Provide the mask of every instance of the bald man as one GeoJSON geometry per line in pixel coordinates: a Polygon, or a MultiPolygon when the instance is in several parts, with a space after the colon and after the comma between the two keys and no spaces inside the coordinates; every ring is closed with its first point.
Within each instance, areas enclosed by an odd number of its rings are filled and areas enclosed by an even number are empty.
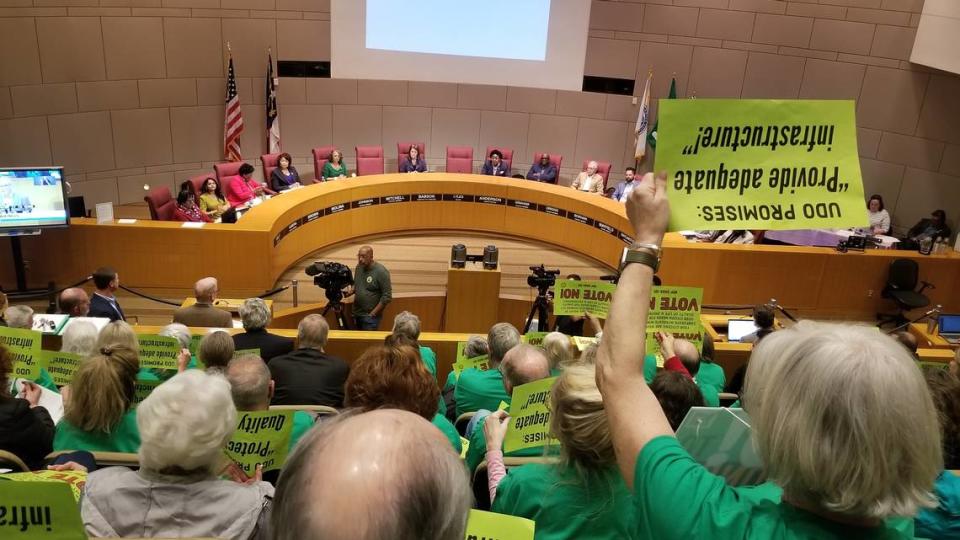
{"type": "Polygon", "coordinates": [[[58,299],[59,313],[69,315],[73,317],[86,317],[90,309],[90,298],[86,292],[81,288],[72,287],[63,290],[58,299]]]}
{"type": "Polygon", "coordinates": [[[413,413],[397,410],[378,410],[360,414],[343,414],[326,421],[305,436],[285,465],[277,487],[270,519],[274,540],[362,540],[403,539],[460,540],[464,538],[467,517],[472,501],[468,478],[460,460],[442,434],[427,421],[413,413]]]}
{"type": "Polygon", "coordinates": [[[183,324],[190,327],[232,328],[233,322],[231,313],[214,307],[213,304],[216,299],[218,291],[218,281],[212,277],[205,277],[196,282],[194,289],[196,300],[195,304],[177,309],[174,313],[173,322],[183,324]]]}
{"type": "MultiPolygon", "coordinates": [[[[671,369],[667,365],[672,358],[677,358],[700,389],[707,406],[719,407],[719,394],[722,390],[723,380],[721,367],[719,375],[711,373],[701,379],[700,375],[702,360],[700,351],[694,344],[687,340],[674,338],[672,334],[661,332],[658,337],[661,344],[661,353],[665,361],[665,369],[671,369]],[[713,382],[719,382],[719,386],[713,382]]],[[[645,378],[650,385],[657,374],[657,367],[654,355],[647,355],[644,364],[644,372],[645,378]]],[[[714,364],[710,364],[711,369],[715,369],[714,364]]]]}
{"type": "MultiPolygon", "coordinates": [[[[503,374],[503,386],[507,395],[512,397],[513,389],[518,386],[550,377],[550,371],[549,362],[542,349],[526,344],[520,344],[510,349],[503,358],[499,369],[503,374]]],[[[470,445],[465,458],[465,462],[471,474],[485,457],[487,448],[483,430],[483,422],[490,412],[485,410],[477,413],[468,426],[467,434],[470,440],[470,445]]],[[[509,456],[530,456],[543,455],[543,446],[505,454],[509,456]]]]}
{"type": "Polygon", "coordinates": [[[586,171],[580,172],[571,185],[570,187],[579,191],[594,194],[603,194],[605,185],[605,179],[598,172],[599,164],[595,161],[589,161],[586,167],[586,171]]]}
{"type": "Polygon", "coordinates": [[[364,245],[358,250],[358,264],[354,272],[354,286],[348,290],[347,295],[355,295],[352,307],[355,326],[356,330],[363,330],[374,331],[378,329],[383,316],[383,311],[392,299],[392,287],[389,271],[381,264],[374,260],[372,246],[364,245]]]}

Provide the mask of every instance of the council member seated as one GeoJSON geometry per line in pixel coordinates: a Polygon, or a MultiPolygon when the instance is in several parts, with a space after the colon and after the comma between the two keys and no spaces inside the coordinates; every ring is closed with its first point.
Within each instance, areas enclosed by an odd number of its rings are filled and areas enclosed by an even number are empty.
{"type": "Polygon", "coordinates": [[[281,153],[278,159],[278,166],[271,173],[270,180],[270,185],[273,191],[278,192],[284,191],[300,184],[300,179],[297,171],[292,164],[292,158],[289,153],[281,153]]]}
{"type": "Polygon", "coordinates": [[[599,166],[596,161],[589,161],[586,171],[580,172],[571,185],[571,188],[584,192],[594,194],[603,194],[605,185],[605,179],[597,171],[599,166]]]}
{"type": "Polygon", "coordinates": [[[212,220],[220,218],[222,214],[228,210],[230,206],[224,195],[219,182],[213,177],[208,177],[202,185],[199,203],[200,209],[212,220]]]}
{"type": "Polygon", "coordinates": [[[505,177],[509,176],[509,168],[503,160],[502,153],[496,149],[490,152],[489,159],[484,164],[481,171],[483,175],[487,175],[505,177]]]}
{"type": "Polygon", "coordinates": [[[177,196],[177,206],[174,213],[174,220],[184,222],[212,222],[212,219],[197,205],[190,181],[186,181],[181,184],[179,192],[177,196]]]}
{"type": "Polygon", "coordinates": [[[411,145],[405,157],[401,160],[400,167],[400,173],[426,172],[427,169],[426,164],[423,158],[419,156],[419,151],[416,145],[411,145]]]}
{"type": "Polygon", "coordinates": [[[885,235],[889,234],[890,228],[890,218],[889,214],[885,209],[882,196],[878,194],[874,194],[869,199],[867,205],[870,229],[870,233],[874,235],[885,235]]]}
{"type": "Polygon", "coordinates": [[[556,167],[550,163],[550,155],[544,154],[538,163],[533,164],[527,174],[526,179],[533,180],[540,182],[551,183],[556,183],[558,172],[556,167]]]}
{"type": "Polygon", "coordinates": [[[913,227],[908,231],[907,240],[913,243],[915,249],[917,244],[928,238],[934,241],[940,238],[949,238],[952,232],[946,221],[945,211],[939,209],[932,212],[930,218],[923,218],[913,227]]]}
{"type": "Polygon", "coordinates": [[[233,206],[240,206],[250,201],[256,197],[263,196],[264,194],[275,195],[276,193],[252,178],[255,168],[245,162],[238,170],[238,175],[225,179],[226,195],[228,202],[233,206]]]}
{"type": "Polygon", "coordinates": [[[34,206],[27,196],[19,194],[13,193],[13,181],[7,177],[0,177],[0,214],[15,214],[32,212],[34,206]]]}
{"type": "Polygon", "coordinates": [[[347,177],[347,168],[343,161],[342,153],[338,150],[333,150],[330,154],[327,161],[324,163],[321,174],[324,181],[339,179],[347,177]]]}
{"type": "Polygon", "coordinates": [[[625,170],[625,179],[618,183],[613,194],[612,199],[625,203],[627,198],[638,182],[635,181],[636,168],[632,167],[627,167],[625,170]]]}

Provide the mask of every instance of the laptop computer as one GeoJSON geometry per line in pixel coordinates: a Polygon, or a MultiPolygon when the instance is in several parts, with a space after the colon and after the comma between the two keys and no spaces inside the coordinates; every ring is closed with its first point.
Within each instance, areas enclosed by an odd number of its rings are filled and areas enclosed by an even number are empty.
{"type": "Polygon", "coordinates": [[[739,342],[746,336],[756,331],[757,328],[752,318],[748,319],[732,319],[728,320],[727,338],[729,342],[739,342]]]}
{"type": "Polygon", "coordinates": [[[938,325],[939,335],[952,344],[957,344],[960,339],[960,314],[941,314],[938,318],[938,325]]]}

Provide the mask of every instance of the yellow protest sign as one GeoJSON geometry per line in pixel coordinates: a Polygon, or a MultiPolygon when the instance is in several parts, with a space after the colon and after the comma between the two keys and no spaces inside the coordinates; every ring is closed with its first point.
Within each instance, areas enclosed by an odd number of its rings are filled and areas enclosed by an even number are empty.
{"type": "Polygon", "coordinates": [[[452,365],[452,369],[458,378],[461,372],[467,369],[477,369],[483,371],[489,369],[489,355],[481,355],[470,358],[466,358],[459,360],[452,365]]]}
{"type": "Polygon", "coordinates": [[[549,332],[528,332],[522,336],[522,342],[533,346],[540,347],[542,346],[544,338],[549,332]]]}
{"type": "Polygon", "coordinates": [[[74,375],[83,359],[80,355],[71,353],[55,351],[42,351],[41,355],[44,359],[48,371],[51,375],[56,386],[64,386],[70,384],[74,375]]]}
{"type": "Polygon", "coordinates": [[[226,454],[242,468],[248,476],[254,476],[257,465],[262,465],[263,472],[281,469],[287,457],[293,422],[293,411],[257,411],[253,412],[238,412],[238,422],[236,431],[226,447],[226,454]]]}
{"type": "Polygon", "coordinates": [[[551,377],[515,387],[512,393],[509,422],[504,440],[504,452],[508,453],[527,448],[541,447],[551,443],[557,444],[556,440],[549,436],[550,412],[549,402],[551,390],[557,377],[551,377]]]}
{"type": "Polygon", "coordinates": [[[261,352],[259,348],[255,348],[251,349],[247,349],[235,350],[233,358],[238,358],[242,356],[252,355],[259,357],[261,352]]]}
{"type": "Polygon", "coordinates": [[[178,369],[177,360],[182,349],[179,342],[176,338],[156,335],[138,335],[140,365],[141,369],[159,369],[172,370],[176,371],[178,369]]]}
{"type": "Polygon", "coordinates": [[[572,340],[578,351],[582,352],[587,349],[591,345],[598,343],[598,339],[594,337],[572,336],[572,340]]]}
{"type": "Polygon", "coordinates": [[[652,288],[647,321],[647,330],[651,332],[662,331],[692,333],[702,333],[702,324],[700,318],[703,292],[701,288],[690,287],[656,286],[652,288]]]}
{"type": "Polygon", "coordinates": [[[671,213],[669,230],[796,229],[861,227],[868,224],[857,146],[854,102],[839,100],[772,100],[698,99],[694,100],[661,100],[655,170],[667,170],[671,213]]]}
{"type": "Polygon", "coordinates": [[[39,470],[35,471],[18,473],[9,473],[0,475],[0,480],[5,480],[27,482],[63,482],[70,486],[75,501],[79,502],[87,479],[87,473],[80,471],[65,471],[39,470]]]}
{"type": "Polygon", "coordinates": [[[12,328],[0,326],[0,344],[3,344],[12,355],[14,362],[13,374],[12,378],[22,378],[30,380],[38,379],[43,365],[43,359],[41,353],[41,345],[42,333],[31,330],[12,328]]]}
{"type": "Polygon", "coordinates": [[[16,538],[26,540],[42,539],[47,540],[87,540],[77,503],[67,483],[56,481],[22,482],[11,481],[4,484],[0,491],[0,538],[16,538]]]}
{"type": "Polygon", "coordinates": [[[466,530],[465,540],[533,540],[535,531],[535,522],[528,519],[491,512],[471,509],[469,513],[466,530]]]}
{"type": "Polygon", "coordinates": [[[462,447],[460,455],[461,459],[465,459],[469,449],[470,440],[465,438],[461,436],[460,439],[462,447]]]}
{"type": "MultiPolygon", "coordinates": [[[[661,349],[653,331],[646,334],[645,353],[649,355],[655,355],[658,360],[657,367],[663,367],[664,360],[661,349]]],[[[676,339],[682,339],[688,341],[694,345],[698,350],[702,350],[703,335],[702,331],[692,332],[670,332],[676,339]]]]}
{"type": "Polygon", "coordinates": [[[556,295],[554,299],[554,315],[581,315],[588,313],[601,318],[606,318],[608,313],[616,285],[607,282],[599,281],[560,280],[556,281],[556,295]]]}
{"type": "Polygon", "coordinates": [[[135,382],[133,405],[138,405],[152,393],[152,391],[162,384],[162,381],[158,380],[149,380],[137,379],[135,382]]]}

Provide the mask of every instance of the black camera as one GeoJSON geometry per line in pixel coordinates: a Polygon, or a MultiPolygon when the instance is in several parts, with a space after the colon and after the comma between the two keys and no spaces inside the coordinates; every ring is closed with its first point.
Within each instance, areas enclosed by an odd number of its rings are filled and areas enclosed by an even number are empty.
{"type": "Polygon", "coordinates": [[[324,289],[328,300],[332,303],[339,303],[343,299],[342,289],[347,286],[353,284],[353,277],[351,269],[347,266],[343,264],[335,262],[324,262],[318,261],[305,268],[305,273],[309,276],[314,277],[314,284],[319,287],[324,289]]]}
{"type": "Polygon", "coordinates": [[[529,269],[533,272],[527,279],[528,286],[537,288],[543,291],[555,285],[556,279],[560,273],[560,269],[545,269],[543,264],[536,266],[530,266],[529,269]]]}

